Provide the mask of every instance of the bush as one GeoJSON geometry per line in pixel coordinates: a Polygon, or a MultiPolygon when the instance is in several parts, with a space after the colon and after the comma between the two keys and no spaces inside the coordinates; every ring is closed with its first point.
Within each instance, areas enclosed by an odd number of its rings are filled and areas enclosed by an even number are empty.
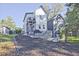
{"type": "Polygon", "coordinates": [[[22,31],[22,29],[18,28],[15,30],[16,34],[20,34],[22,31]]]}

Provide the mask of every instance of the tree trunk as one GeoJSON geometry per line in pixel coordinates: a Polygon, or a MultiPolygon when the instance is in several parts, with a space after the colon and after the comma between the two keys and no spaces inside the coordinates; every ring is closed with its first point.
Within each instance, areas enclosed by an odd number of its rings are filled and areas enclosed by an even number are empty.
{"type": "Polygon", "coordinates": [[[65,43],[67,43],[67,28],[65,28],[65,43]]]}

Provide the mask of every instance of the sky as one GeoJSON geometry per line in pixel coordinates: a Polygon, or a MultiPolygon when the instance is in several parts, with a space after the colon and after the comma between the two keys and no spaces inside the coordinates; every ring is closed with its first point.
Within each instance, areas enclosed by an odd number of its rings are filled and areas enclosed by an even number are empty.
{"type": "MultiPolygon", "coordinates": [[[[3,19],[4,19],[8,16],[11,16],[12,17],[14,22],[15,22],[17,27],[21,27],[22,29],[23,25],[23,22],[24,16],[26,12],[34,12],[35,8],[36,9],[41,5],[43,4],[39,3],[3,3],[1,4],[0,2],[0,20],[3,19]]],[[[65,10],[65,8],[63,13],[64,15],[65,10]]]]}

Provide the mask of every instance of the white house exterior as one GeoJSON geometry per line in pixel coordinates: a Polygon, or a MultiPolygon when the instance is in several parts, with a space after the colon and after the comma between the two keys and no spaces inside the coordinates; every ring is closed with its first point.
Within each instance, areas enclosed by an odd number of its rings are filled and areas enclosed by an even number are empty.
{"type": "Polygon", "coordinates": [[[24,23],[23,28],[24,26],[24,34],[29,35],[36,35],[49,39],[47,38],[54,38],[55,43],[56,42],[59,41],[59,35],[58,31],[59,33],[59,28],[62,27],[64,21],[62,16],[60,14],[53,17],[49,20],[48,21],[47,14],[42,6],[41,6],[38,8],[33,12],[26,13],[23,21],[24,23]],[[41,35],[39,35],[39,34],[40,34],[41,35]]]}
{"type": "Polygon", "coordinates": [[[23,21],[24,23],[24,27],[23,25],[24,29],[24,33],[27,35],[28,34],[35,34],[33,33],[37,31],[38,32],[43,32],[47,31],[47,15],[43,9],[43,7],[41,5],[39,8],[34,11],[34,12],[35,13],[31,12],[26,13],[23,21]]]}
{"type": "Polygon", "coordinates": [[[24,23],[23,27],[24,29],[24,33],[27,34],[32,34],[32,33],[34,30],[35,27],[34,20],[35,22],[34,17],[34,13],[32,12],[28,13],[26,13],[23,21],[24,23]]]}
{"type": "Polygon", "coordinates": [[[35,10],[35,14],[36,24],[36,30],[45,31],[47,31],[47,15],[42,6],[39,7],[39,8],[35,10]]]}
{"type": "Polygon", "coordinates": [[[1,26],[0,29],[0,33],[3,34],[8,35],[10,30],[9,28],[5,26],[1,26]]]}
{"type": "Polygon", "coordinates": [[[64,25],[64,21],[63,17],[59,14],[60,15],[56,15],[53,19],[54,19],[53,22],[53,37],[56,38],[55,41],[59,41],[60,39],[60,37],[59,33],[60,35],[60,30],[64,25]]]}

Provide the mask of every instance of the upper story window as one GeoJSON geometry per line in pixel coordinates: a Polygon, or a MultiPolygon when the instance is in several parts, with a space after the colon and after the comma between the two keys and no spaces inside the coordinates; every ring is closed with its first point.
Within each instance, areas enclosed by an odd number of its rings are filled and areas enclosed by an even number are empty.
{"type": "Polygon", "coordinates": [[[43,29],[45,29],[45,25],[43,25],[43,29]]]}
{"type": "Polygon", "coordinates": [[[30,20],[31,20],[31,17],[27,18],[30,20]]]}
{"type": "Polygon", "coordinates": [[[39,29],[41,29],[41,26],[39,24],[39,29]]]}
{"type": "Polygon", "coordinates": [[[42,21],[44,19],[45,15],[39,15],[39,17],[42,21]]]}

